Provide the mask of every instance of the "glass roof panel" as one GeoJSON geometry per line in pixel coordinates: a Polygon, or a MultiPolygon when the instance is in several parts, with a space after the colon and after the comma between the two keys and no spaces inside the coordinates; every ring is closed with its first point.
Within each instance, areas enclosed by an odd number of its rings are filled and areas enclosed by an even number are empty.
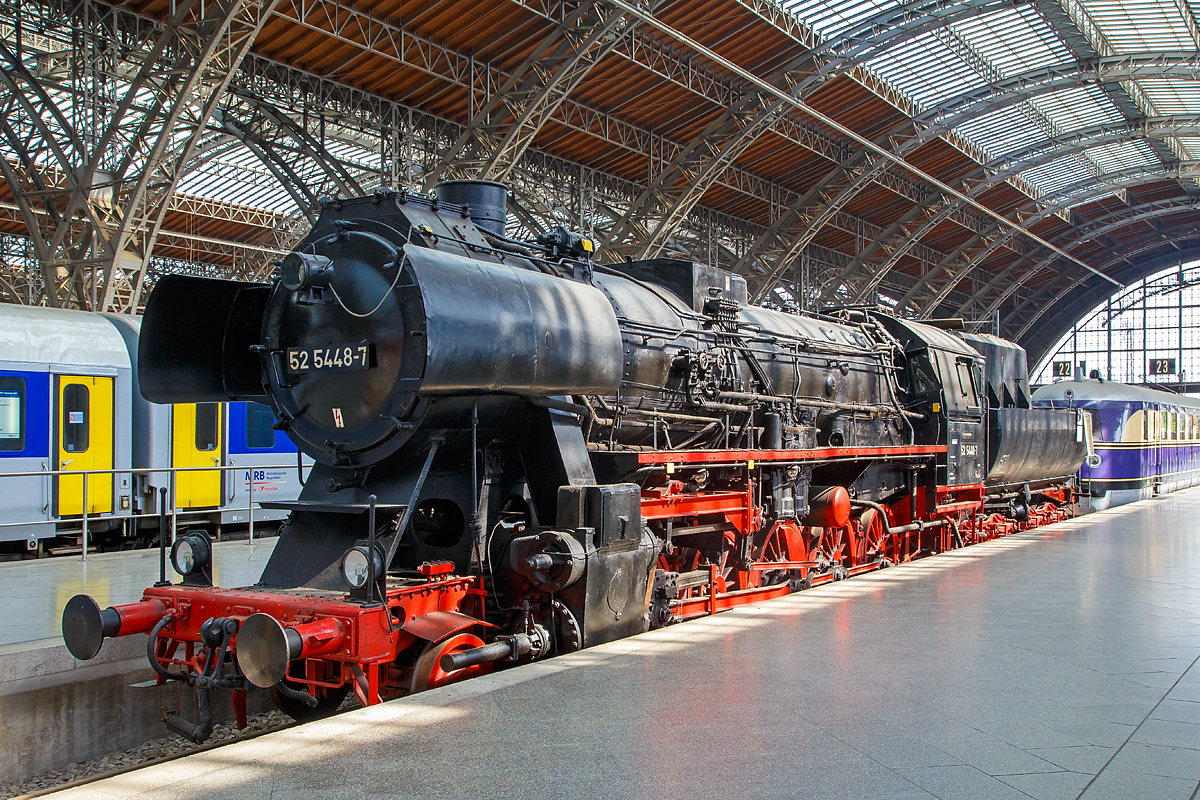
{"type": "Polygon", "coordinates": [[[988,85],[988,80],[973,69],[958,55],[932,34],[927,34],[889,50],[869,62],[867,67],[893,86],[908,95],[920,105],[926,107],[935,105],[944,100],[988,85]]]}
{"type": "Polygon", "coordinates": [[[784,9],[791,12],[813,29],[824,39],[834,38],[843,31],[848,31],[864,21],[885,10],[895,10],[901,5],[893,0],[835,0],[831,2],[824,0],[782,0],[781,5],[784,9]]]}
{"type": "Polygon", "coordinates": [[[1115,172],[1140,167],[1156,166],[1161,163],[1151,148],[1143,140],[1119,144],[1112,144],[1090,149],[1087,151],[1092,160],[1106,172],[1115,172]]]}
{"type": "MultiPolygon", "coordinates": [[[[892,47],[874,58],[865,66],[923,108],[933,108],[951,98],[1001,79],[1049,65],[1071,63],[1079,57],[1034,5],[1026,4],[981,14],[892,47]]],[[[1125,114],[1112,98],[1124,89],[1091,85],[1036,97],[1024,103],[988,114],[960,125],[955,131],[995,158],[1036,140],[1098,125],[1125,121],[1125,114]]],[[[1174,0],[1079,0],[1105,38],[1092,43],[1108,52],[1141,52],[1149,50],[1195,51],[1195,43],[1174,0]]],[[[1146,142],[1099,147],[1027,170],[1022,175],[1039,194],[1052,194],[1103,171],[1154,167],[1160,159],[1146,142]]],[[[868,18],[903,9],[903,2],[884,3],[877,0],[785,0],[784,5],[826,38],[845,34],[868,18]]],[[[1143,95],[1152,106],[1146,113],[1175,114],[1200,113],[1200,82],[1176,80],[1147,80],[1129,88],[1135,99],[1143,95]]],[[[1200,136],[1180,143],[1186,154],[1196,157],[1200,136]]]]}
{"type": "Polygon", "coordinates": [[[1185,152],[1192,161],[1200,161],[1200,136],[1193,136],[1191,137],[1182,137],[1178,139],[1185,152]]]}
{"type": "Polygon", "coordinates": [[[1021,177],[1032,185],[1040,187],[1069,186],[1085,180],[1093,175],[1079,159],[1069,157],[1056,160],[1047,165],[1033,168],[1021,173],[1021,177]]]}
{"type": "Polygon", "coordinates": [[[1064,133],[1105,123],[1114,123],[1124,121],[1124,116],[1102,89],[1095,86],[1086,86],[1067,89],[1057,92],[1038,96],[1031,101],[1031,105],[1052,121],[1058,131],[1064,133]]]}
{"type": "Polygon", "coordinates": [[[1148,99],[1153,103],[1158,113],[1165,115],[1190,114],[1200,114],[1200,82],[1179,80],[1151,80],[1144,79],[1139,81],[1148,99]]]}
{"type": "Polygon", "coordinates": [[[952,26],[952,30],[959,36],[993,69],[1003,78],[1051,64],[1061,63],[1071,58],[1070,51],[1033,7],[1024,6],[970,19],[952,26]]]}
{"type": "Polygon", "coordinates": [[[1082,4],[1114,51],[1118,54],[1165,50],[1174,51],[1196,50],[1196,43],[1189,33],[1183,18],[1173,2],[1166,0],[1082,0],[1082,4]]]}
{"type": "Polygon", "coordinates": [[[1034,142],[1047,138],[1047,134],[1031,118],[1030,109],[1017,106],[1004,108],[969,121],[959,126],[956,131],[968,139],[978,144],[993,157],[998,157],[1034,142]]]}

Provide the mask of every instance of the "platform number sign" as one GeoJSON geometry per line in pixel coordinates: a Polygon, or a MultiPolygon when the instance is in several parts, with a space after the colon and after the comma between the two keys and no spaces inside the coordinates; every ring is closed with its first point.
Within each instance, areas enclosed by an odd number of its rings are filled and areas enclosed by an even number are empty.
{"type": "Polygon", "coordinates": [[[1053,377],[1060,378],[1070,378],[1073,374],[1072,363],[1069,361],[1053,361],[1053,377]]]}
{"type": "Polygon", "coordinates": [[[1172,375],[1176,374],[1176,358],[1150,358],[1148,365],[1148,374],[1153,376],[1172,375]]]}

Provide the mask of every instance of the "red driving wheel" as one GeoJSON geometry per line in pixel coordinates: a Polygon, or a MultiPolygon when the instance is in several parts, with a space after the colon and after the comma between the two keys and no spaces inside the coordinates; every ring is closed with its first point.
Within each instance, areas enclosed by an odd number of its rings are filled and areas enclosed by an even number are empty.
{"type": "Polygon", "coordinates": [[[869,563],[878,558],[887,556],[888,535],[885,528],[885,522],[880,512],[873,508],[869,508],[864,511],[859,520],[860,533],[856,563],[861,564],[869,563]]]}
{"type": "Polygon", "coordinates": [[[485,644],[479,637],[468,633],[459,633],[437,642],[433,642],[428,644],[414,667],[411,688],[411,693],[432,689],[491,672],[493,665],[489,662],[458,670],[444,671],[440,665],[441,658],[445,655],[479,647],[485,644]]]}

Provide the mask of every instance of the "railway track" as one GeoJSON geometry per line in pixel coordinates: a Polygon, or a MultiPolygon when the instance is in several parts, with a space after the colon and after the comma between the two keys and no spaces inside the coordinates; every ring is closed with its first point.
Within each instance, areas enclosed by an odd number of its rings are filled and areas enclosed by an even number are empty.
{"type": "Polygon", "coordinates": [[[61,770],[50,770],[22,781],[0,786],[0,800],[20,800],[45,796],[72,787],[79,786],[127,773],[146,767],[171,761],[190,755],[216,749],[235,742],[245,741],[299,724],[281,712],[274,710],[249,717],[247,728],[239,731],[232,722],[217,725],[211,740],[200,746],[178,736],[168,736],[148,742],[136,748],[74,764],[69,764],[61,770]]]}

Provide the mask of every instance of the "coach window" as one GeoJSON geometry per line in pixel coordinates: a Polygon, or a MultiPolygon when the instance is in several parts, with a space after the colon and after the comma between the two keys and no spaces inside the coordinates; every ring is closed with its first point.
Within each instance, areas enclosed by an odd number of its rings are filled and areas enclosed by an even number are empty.
{"type": "Polygon", "coordinates": [[[1103,431],[1098,409],[1086,409],[1086,413],[1091,417],[1092,436],[1094,441],[1103,441],[1103,431]]]}
{"type": "Polygon", "coordinates": [[[216,450],[219,442],[219,415],[220,403],[197,403],[196,408],[195,445],[198,451],[206,452],[216,450]]]}
{"type": "Polygon", "coordinates": [[[19,451],[25,448],[25,406],[26,388],[24,378],[13,376],[0,376],[0,451],[19,451]]]}
{"type": "Polygon", "coordinates": [[[248,401],[245,405],[245,444],[248,449],[268,449],[274,446],[275,442],[274,417],[270,408],[262,404],[248,401]]]}
{"type": "Polygon", "coordinates": [[[63,433],[63,451],[74,453],[82,453],[87,451],[89,444],[90,417],[89,408],[89,392],[87,386],[76,383],[67,385],[63,391],[64,416],[63,433]]]}

